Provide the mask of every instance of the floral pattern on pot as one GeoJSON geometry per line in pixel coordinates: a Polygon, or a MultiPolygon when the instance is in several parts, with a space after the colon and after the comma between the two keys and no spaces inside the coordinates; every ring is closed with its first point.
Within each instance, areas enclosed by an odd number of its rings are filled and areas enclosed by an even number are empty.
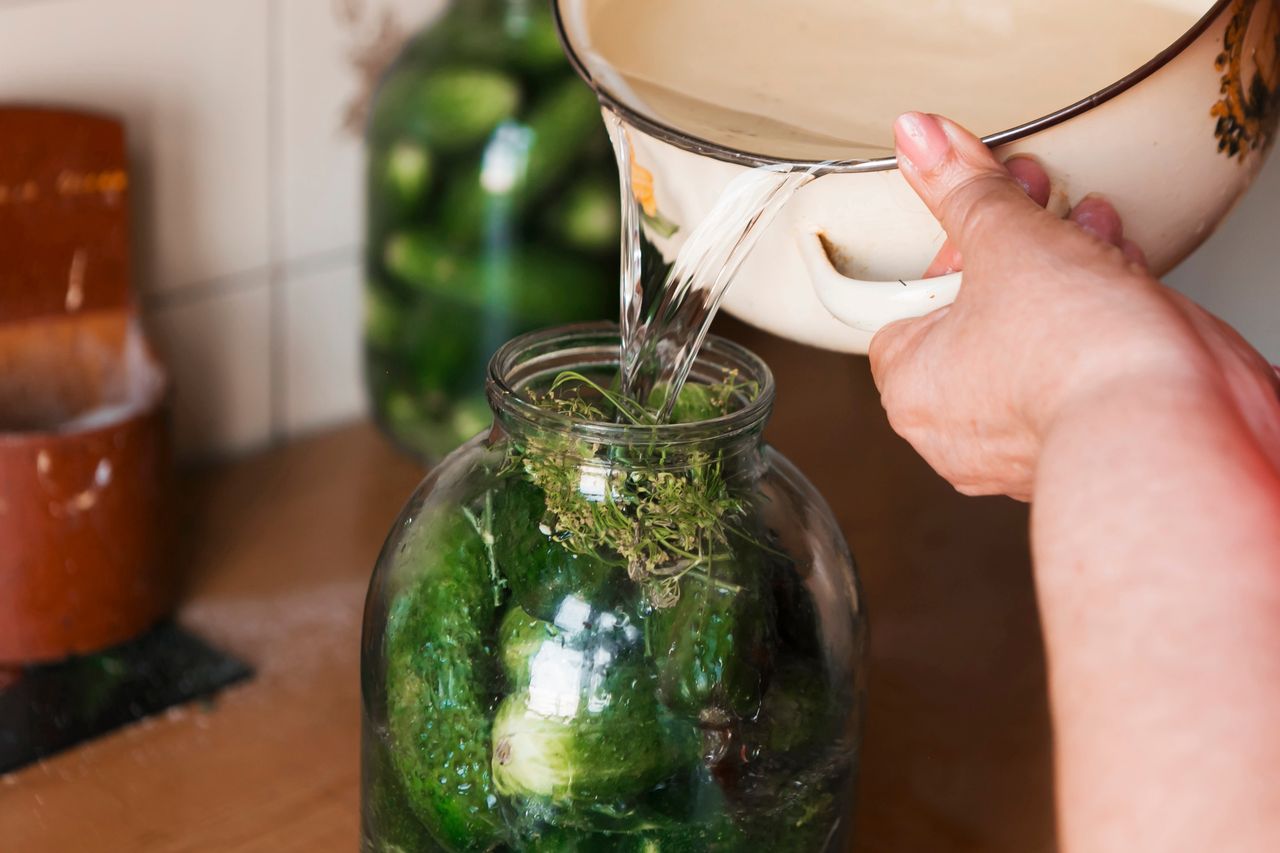
{"type": "Polygon", "coordinates": [[[1244,162],[1252,151],[1264,149],[1273,141],[1280,113],[1280,0],[1240,0],[1226,29],[1223,50],[1216,58],[1216,68],[1222,72],[1222,99],[1212,107],[1211,114],[1218,119],[1215,130],[1219,151],[1244,162]]]}

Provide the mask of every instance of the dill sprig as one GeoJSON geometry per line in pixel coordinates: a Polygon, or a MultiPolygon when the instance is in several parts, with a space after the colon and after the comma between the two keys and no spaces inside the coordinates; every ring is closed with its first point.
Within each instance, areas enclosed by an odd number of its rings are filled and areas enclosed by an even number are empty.
{"type": "MultiPolygon", "coordinates": [[[[705,571],[712,560],[728,551],[731,536],[738,533],[747,510],[744,500],[732,491],[727,480],[722,451],[684,451],[674,460],[666,449],[654,444],[603,448],[571,434],[550,432],[530,435],[513,448],[507,469],[518,469],[544,492],[547,512],[543,530],[571,552],[622,563],[633,580],[642,585],[652,607],[669,608],[679,600],[681,580],[691,572],[705,571]]],[[[536,404],[578,420],[612,422],[612,414],[636,426],[657,425],[653,415],[637,403],[579,373],[570,371],[559,374],[545,394],[531,396],[536,404]],[[593,392],[600,401],[588,399],[583,390],[593,392]]],[[[708,417],[718,416],[741,402],[750,389],[731,372],[722,384],[698,386],[706,392],[701,404],[713,407],[708,417]]]]}

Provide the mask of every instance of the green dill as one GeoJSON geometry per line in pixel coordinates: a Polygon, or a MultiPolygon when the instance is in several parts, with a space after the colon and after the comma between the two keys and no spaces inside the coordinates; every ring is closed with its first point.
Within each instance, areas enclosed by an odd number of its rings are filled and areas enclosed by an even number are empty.
{"type": "MultiPolygon", "coordinates": [[[[724,468],[724,451],[682,450],[678,458],[657,443],[605,448],[568,433],[542,432],[515,441],[505,470],[519,471],[544,493],[547,513],[542,530],[571,552],[618,562],[645,591],[651,606],[668,609],[679,600],[681,580],[690,573],[703,574],[714,559],[729,552],[731,536],[738,535],[747,511],[746,502],[731,489],[724,468]]],[[[657,426],[651,410],[575,371],[559,374],[545,393],[529,395],[534,404],[576,420],[601,423],[623,421],[634,426],[657,426]]],[[[754,398],[757,390],[728,371],[723,382],[692,387],[700,390],[696,410],[705,420],[717,417],[754,398]]]]}

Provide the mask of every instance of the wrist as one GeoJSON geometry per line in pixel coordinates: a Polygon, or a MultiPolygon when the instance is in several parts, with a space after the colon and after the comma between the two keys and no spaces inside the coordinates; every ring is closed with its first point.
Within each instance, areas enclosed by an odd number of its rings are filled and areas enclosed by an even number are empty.
{"type": "MultiPolygon", "coordinates": [[[[1095,327],[1094,333],[1061,362],[1056,381],[1046,384],[1031,415],[1033,428],[1045,445],[1065,421],[1116,410],[1116,403],[1124,403],[1125,416],[1136,421],[1159,416],[1156,411],[1161,401],[1223,401],[1220,370],[1210,351],[1186,321],[1171,305],[1163,305],[1164,310],[1150,312],[1149,316],[1119,319],[1107,327],[1095,327]]],[[[1112,424],[1122,430],[1125,424],[1112,424]]]]}

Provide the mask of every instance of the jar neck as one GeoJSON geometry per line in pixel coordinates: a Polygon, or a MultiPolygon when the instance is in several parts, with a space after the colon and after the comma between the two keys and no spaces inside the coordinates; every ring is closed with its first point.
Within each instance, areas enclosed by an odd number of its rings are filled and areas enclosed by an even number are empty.
{"type": "Polygon", "coordinates": [[[581,427],[547,428],[506,412],[497,412],[496,424],[502,435],[524,456],[537,455],[555,459],[566,466],[589,467],[606,467],[612,470],[661,471],[675,473],[714,466],[725,480],[734,480],[754,476],[758,469],[763,442],[762,429],[725,436],[701,435],[686,438],[674,436],[672,428],[626,427],[624,435],[602,441],[581,427]]]}
{"type": "Polygon", "coordinates": [[[774,390],[772,375],[762,361],[743,348],[719,338],[708,338],[691,373],[691,382],[711,385],[734,376],[733,390],[725,396],[727,413],[710,419],[688,423],[651,425],[580,420],[531,402],[533,396],[541,396],[566,370],[582,375],[616,375],[619,359],[619,336],[615,325],[587,325],[536,333],[512,341],[497,353],[490,365],[489,396],[498,428],[515,446],[555,456],[564,463],[605,464],[611,468],[674,471],[717,465],[725,478],[747,475],[758,468],[764,427],[772,410],[774,390]]]}

